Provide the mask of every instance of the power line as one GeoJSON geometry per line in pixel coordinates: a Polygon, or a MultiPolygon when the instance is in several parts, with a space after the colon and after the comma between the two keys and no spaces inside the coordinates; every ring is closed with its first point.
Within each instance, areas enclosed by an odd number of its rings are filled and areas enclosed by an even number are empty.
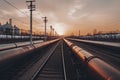
{"type": "MultiPolygon", "coordinates": [[[[41,17],[40,19],[41,19],[41,21],[43,21],[42,16],[45,16],[45,15],[43,15],[42,11],[38,8],[36,10],[38,11],[38,15],[40,15],[41,17]],[[42,16],[41,16],[42,13],[42,16]]],[[[36,3],[39,3],[39,2],[36,2],[36,3]]],[[[36,0],[39,1],[39,0],[36,0]]]]}
{"type": "MultiPolygon", "coordinates": [[[[24,26],[29,24],[26,23],[24,22],[23,21],[11,16],[11,18],[12,18],[18,21],[19,22],[23,23],[21,24],[24,25],[24,26]]],[[[8,20],[8,18],[3,16],[0,16],[3,20],[8,20]]]]}
{"type": "MultiPolygon", "coordinates": [[[[23,14],[28,17],[25,13],[20,10],[9,2],[7,0],[7,5],[8,4],[16,9],[23,14]]],[[[26,23],[23,21],[14,17],[14,18],[13,17],[12,15],[13,20],[14,19],[16,19],[16,20],[21,22],[23,24],[19,24],[25,26],[27,25],[28,27],[28,23],[26,23]],[[25,25],[23,25],[24,22],[25,25]]],[[[36,21],[35,20],[35,22],[36,22],[36,21]]],[[[38,22],[37,21],[37,23],[38,23],[38,22]]],[[[6,0],[5,0],[5,1],[6,1],[6,0]]]]}
{"type": "MultiPolygon", "coordinates": [[[[8,1],[6,0],[2,0],[5,2],[9,5],[16,9],[18,11],[23,14],[27,17],[29,17],[26,13],[22,11],[18,8],[8,1]]],[[[33,19],[35,21],[33,22],[40,23],[38,22],[37,21],[33,19]]]]}
{"type": "MultiPolygon", "coordinates": [[[[22,23],[23,24],[27,25],[29,24],[17,18],[14,17],[16,16],[13,16],[9,15],[9,17],[14,19],[22,23]]],[[[0,16],[3,20],[4,17],[5,20],[9,20],[7,19],[9,18],[2,15],[0,15],[0,16]]],[[[1,11],[3,7],[7,7],[5,6],[1,6],[0,4],[0,7],[1,10],[0,11],[3,12],[1,11]],[[2,7],[2,8],[1,9],[1,7],[2,7]]]]}
{"type": "MultiPolygon", "coordinates": [[[[16,20],[17,21],[23,23],[20,25],[26,26],[24,25],[28,25],[28,23],[26,23],[23,21],[12,16],[9,17],[12,18],[16,20]]],[[[0,16],[3,20],[8,20],[8,17],[0,16]]]]}
{"type": "Polygon", "coordinates": [[[37,11],[37,15],[41,16],[40,17],[40,20],[43,21],[42,18],[41,14],[38,12],[37,11]]]}
{"type": "Polygon", "coordinates": [[[23,14],[28,17],[29,16],[20,10],[15,6],[8,1],[6,0],[4,0],[6,3],[13,7],[17,10],[23,14]]]}

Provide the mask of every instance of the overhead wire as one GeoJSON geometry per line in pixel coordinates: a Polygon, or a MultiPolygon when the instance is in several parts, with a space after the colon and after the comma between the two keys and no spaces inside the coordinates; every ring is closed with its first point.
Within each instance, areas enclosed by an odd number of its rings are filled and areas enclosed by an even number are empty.
{"type": "Polygon", "coordinates": [[[22,11],[18,9],[18,8],[8,1],[6,0],[2,0],[4,1],[8,4],[13,7],[21,13],[28,17],[28,15],[22,11]]]}
{"type": "MultiPolygon", "coordinates": [[[[16,9],[15,9],[26,16],[26,17],[29,17],[26,13],[20,10],[20,9],[15,6],[12,3],[6,0],[2,0],[9,5],[16,9]]],[[[18,24],[23,26],[29,26],[29,24],[24,22],[25,22],[12,16],[13,19],[16,19],[17,21],[20,21],[22,24],[18,24]],[[24,24],[23,23],[24,23],[24,24]],[[25,24],[25,25],[24,25],[25,24]]],[[[34,22],[35,22],[39,24],[40,23],[34,20],[34,22]]],[[[34,24],[33,24],[34,27],[34,24]]]]}
{"type": "MultiPolygon", "coordinates": [[[[21,13],[27,17],[29,17],[26,13],[22,11],[14,5],[12,5],[14,4],[6,0],[2,0],[5,2],[9,5],[11,6],[21,13]]],[[[37,22],[37,21],[33,19],[34,22],[38,23],[40,22],[37,22]]]]}
{"type": "MultiPolygon", "coordinates": [[[[22,11],[14,5],[12,5],[14,4],[6,0],[3,0],[3,1],[14,8],[21,13],[27,17],[29,17],[26,13],[22,11]]],[[[38,10],[37,14],[40,15],[40,20],[43,21],[42,16],[41,18],[41,13],[39,11],[41,10],[37,9],[35,10],[38,10]]],[[[23,21],[16,18],[13,19],[15,19],[27,25],[29,24],[27,23],[26,23],[23,21]]],[[[40,24],[40,23],[33,19],[33,21],[39,24],[40,24]]],[[[22,23],[22,25],[23,25],[23,24],[22,23]]]]}
{"type": "MultiPolygon", "coordinates": [[[[15,19],[17,21],[23,23],[20,25],[24,26],[28,26],[28,23],[25,22],[19,19],[14,17],[14,16],[9,15],[9,17],[15,19]]],[[[1,19],[4,20],[8,20],[8,17],[6,17],[2,15],[0,15],[1,19]]],[[[2,7],[4,7],[0,5],[0,9],[2,7]]]]}

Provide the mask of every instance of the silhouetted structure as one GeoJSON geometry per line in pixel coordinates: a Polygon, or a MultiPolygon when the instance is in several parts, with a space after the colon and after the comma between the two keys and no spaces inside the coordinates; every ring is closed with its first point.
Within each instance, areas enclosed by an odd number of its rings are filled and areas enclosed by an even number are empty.
{"type": "Polygon", "coordinates": [[[20,34],[20,30],[16,25],[12,26],[12,19],[9,19],[9,24],[7,21],[6,24],[2,25],[0,25],[0,34],[13,35],[19,35],[20,34]]]}

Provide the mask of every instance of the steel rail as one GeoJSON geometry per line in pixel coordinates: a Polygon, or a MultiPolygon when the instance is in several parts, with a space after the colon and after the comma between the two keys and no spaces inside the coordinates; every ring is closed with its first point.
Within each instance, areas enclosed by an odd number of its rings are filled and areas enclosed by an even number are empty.
{"type": "Polygon", "coordinates": [[[65,66],[65,62],[63,49],[63,41],[61,44],[62,57],[63,66],[64,76],[64,80],[67,80],[66,70],[65,66]]]}
{"type": "Polygon", "coordinates": [[[34,80],[38,74],[42,69],[49,59],[52,55],[55,50],[60,43],[59,41],[52,50],[51,50],[49,54],[44,61],[37,71],[35,72],[31,79],[32,80],[34,80]]]}

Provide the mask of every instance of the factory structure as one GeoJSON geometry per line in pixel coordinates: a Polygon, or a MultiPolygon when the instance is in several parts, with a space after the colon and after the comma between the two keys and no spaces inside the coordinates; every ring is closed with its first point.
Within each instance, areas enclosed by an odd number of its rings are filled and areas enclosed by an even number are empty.
{"type": "Polygon", "coordinates": [[[19,35],[20,34],[20,30],[16,25],[12,25],[12,19],[9,19],[9,22],[5,22],[7,23],[2,25],[0,22],[0,34],[11,35],[19,35]]]}

